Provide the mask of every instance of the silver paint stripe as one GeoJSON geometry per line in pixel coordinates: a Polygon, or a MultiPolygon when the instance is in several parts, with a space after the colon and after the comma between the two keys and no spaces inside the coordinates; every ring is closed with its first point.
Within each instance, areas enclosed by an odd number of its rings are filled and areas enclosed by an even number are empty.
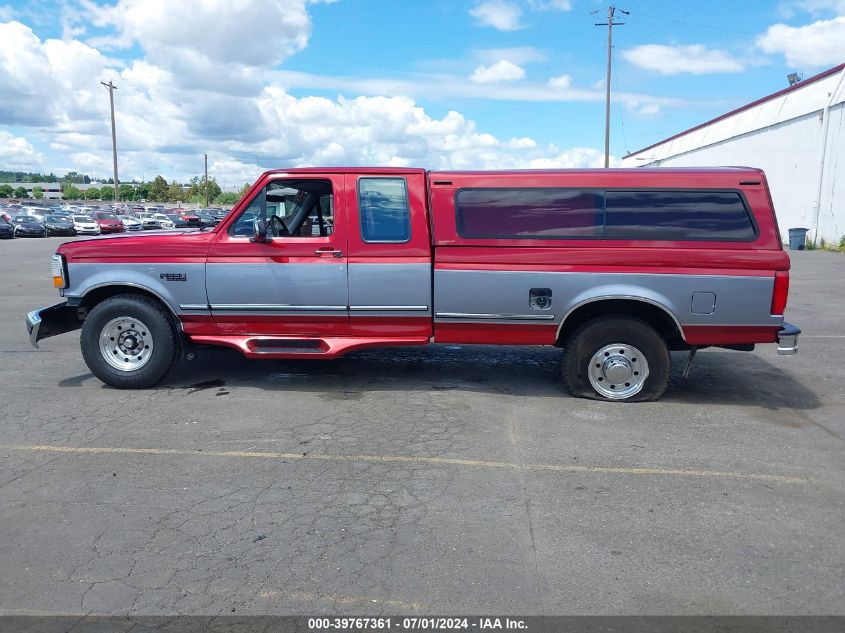
{"type": "Polygon", "coordinates": [[[444,312],[437,312],[435,316],[438,318],[455,319],[486,320],[555,320],[555,314],[540,315],[526,314],[502,314],[480,313],[466,313],[444,312]]]}
{"type": "Polygon", "coordinates": [[[206,304],[180,304],[179,307],[182,310],[190,310],[195,311],[200,310],[205,311],[209,310],[209,306],[206,304]]]}
{"type": "Polygon", "coordinates": [[[222,311],[347,311],[347,306],[324,306],[302,305],[268,304],[212,304],[210,309],[222,311]]]}
{"type": "Polygon", "coordinates": [[[363,306],[351,306],[350,310],[371,311],[428,311],[429,307],[427,305],[411,306],[372,305],[365,305],[363,306]]]}

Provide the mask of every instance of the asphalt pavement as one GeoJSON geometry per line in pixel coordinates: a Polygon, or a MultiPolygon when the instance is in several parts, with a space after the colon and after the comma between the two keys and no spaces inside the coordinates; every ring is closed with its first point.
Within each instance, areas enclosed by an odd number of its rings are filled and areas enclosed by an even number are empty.
{"type": "Polygon", "coordinates": [[[679,376],[685,354],[673,354],[673,376],[665,398],[658,403],[624,404],[576,400],[566,394],[559,377],[559,349],[446,345],[365,351],[334,361],[249,361],[229,349],[202,350],[197,361],[181,364],[162,385],[141,392],[107,389],[90,374],[80,355],[78,331],[43,341],[39,350],[30,348],[23,321],[26,312],[59,300],[51,285],[49,256],[62,239],[0,241],[0,614],[420,614],[441,613],[592,614],[845,614],[845,362],[845,254],[802,252],[794,255],[788,319],[803,328],[798,356],[778,357],[772,344],[752,352],[700,351],[687,380],[679,376]]]}

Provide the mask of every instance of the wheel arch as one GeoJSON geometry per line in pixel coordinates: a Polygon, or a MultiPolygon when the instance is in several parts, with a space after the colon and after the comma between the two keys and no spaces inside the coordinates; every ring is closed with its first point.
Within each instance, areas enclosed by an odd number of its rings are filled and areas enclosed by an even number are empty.
{"type": "Polygon", "coordinates": [[[584,323],[591,319],[599,316],[614,315],[633,317],[641,319],[656,329],[667,342],[671,349],[683,349],[687,347],[682,326],[674,312],[658,300],[638,295],[614,294],[606,294],[587,298],[580,301],[568,310],[559,324],[555,339],[556,345],[562,347],[568,337],[584,323]]]}
{"type": "Polygon", "coordinates": [[[74,301],[77,308],[83,311],[83,318],[97,305],[103,301],[112,297],[123,294],[133,294],[145,296],[155,301],[165,307],[172,323],[178,332],[182,332],[182,323],[172,306],[162,295],[146,286],[131,282],[100,283],[92,286],[74,301]]]}

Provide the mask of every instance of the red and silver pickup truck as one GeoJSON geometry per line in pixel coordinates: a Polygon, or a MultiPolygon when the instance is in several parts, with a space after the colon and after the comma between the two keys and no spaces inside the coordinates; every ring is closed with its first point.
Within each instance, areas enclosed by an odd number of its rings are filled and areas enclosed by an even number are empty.
{"type": "Polygon", "coordinates": [[[159,382],[182,356],[193,358],[196,344],[229,346],[252,358],[296,359],[331,358],[363,348],[441,343],[557,346],[563,348],[562,379],[573,395],[610,400],[655,400],[667,389],[671,350],[689,350],[686,372],[696,349],[711,346],[750,351],[757,343],[777,343],[780,355],[796,352],[799,329],[785,322],[790,260],[782,245],[764,173],[752,168],[437,172],[406,168],[313,168],[266,171],[229,215],[213,229],[87,239],[63,244],[53,258],[53,281],[66,301],[27,315],[31,343],[81,327],[82,355],[93,374],[111,387],[146,388],[159,382]]]}

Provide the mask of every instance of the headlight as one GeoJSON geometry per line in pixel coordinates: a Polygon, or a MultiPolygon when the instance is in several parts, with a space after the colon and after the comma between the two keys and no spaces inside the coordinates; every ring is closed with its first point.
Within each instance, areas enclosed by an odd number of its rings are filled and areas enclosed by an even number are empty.
{"type": "Polygon", "coordinates": [[[54,287],[59,288],[67,288],[68,284],[65,261],[63,256],[59,254],[53,255],[51,264],[54,287]]]}

